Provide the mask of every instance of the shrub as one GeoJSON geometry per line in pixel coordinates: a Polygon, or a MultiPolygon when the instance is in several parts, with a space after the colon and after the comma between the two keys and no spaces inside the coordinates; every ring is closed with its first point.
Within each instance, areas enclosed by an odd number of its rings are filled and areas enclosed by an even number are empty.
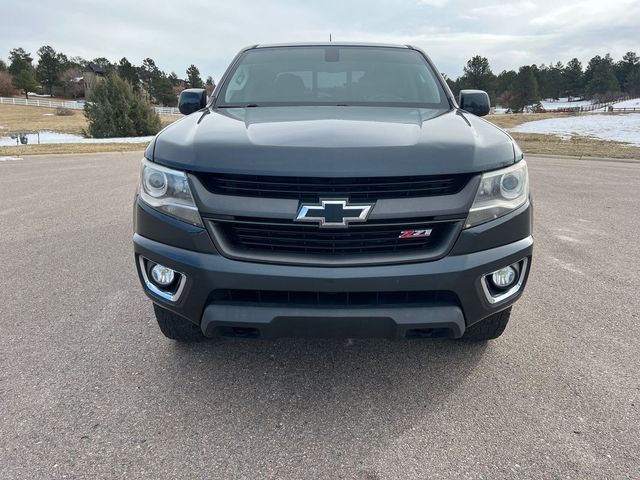
{"type": "Polygon", "coordinates": [[[150,103],[134,92],[131,85],[113,73],[103,81],[96,84],[89,96],[85,105],[85,112],[89,125],[86,132],[89,136],[98,138],[144,136],[154,135],[160,130],[161,124],[159,116],[154,110],[150,103]]]}
{"type": "Polygon", "coordinates": [[[55,110],[55,115],[58,116],[73,116],[75,112],[71,109],[63,107],[57,107],[55,110]]]}

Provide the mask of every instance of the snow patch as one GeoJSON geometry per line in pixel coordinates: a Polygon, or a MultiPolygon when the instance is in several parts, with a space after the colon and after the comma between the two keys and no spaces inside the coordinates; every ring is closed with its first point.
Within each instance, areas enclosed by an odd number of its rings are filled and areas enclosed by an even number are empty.
{"type": "MultiPolygon", "coordinates": [[[[39,140],[40,144],[48,144],[93,143],[143,143],[150,142],[154,136],[115,138],[85,138],[78,135],[45,131],[39,132],[39,140]]],[[[18,141],[9,137],[0,137],[0,146],[16,146],[18,141]]],[[[30,132],[27,136],[29,145],[34,144],[38,144],[38,134],[30,132]]]]}
{"type": "Polygon", "coordinates": [[[613,108],[640,108],[640,99],[631,99],[633,100],[628,100],[620,102],[613,104],[613,108]]]}
{"type": "Polygon", "coordinates": [[[23,159],[21,157],[11,156],[0,156],[0,162],[5,161],[18,161],[23,159]]]}
{"type": "Polygon", "coordinates": [[[546,111],[551,111],[561,109],[568,109],[592,105],[592,101],[584,100],[569,101],[568,98],[561,98],[557,100],[550,99],[544,100],[540,102],[546,111]]]}
{"type": "Polygon", "coordinates": [[[511,132],[546,134],[556,135],[563,139],[569,139],[573,136],[582,136],[596,139],[622,142],[631,145],[640,147],[640,114],[628,113],[627,114],[611,115],[593,114],[595,115],[573,116],[547,119],[528,122],[509,129],[511,132]]]}

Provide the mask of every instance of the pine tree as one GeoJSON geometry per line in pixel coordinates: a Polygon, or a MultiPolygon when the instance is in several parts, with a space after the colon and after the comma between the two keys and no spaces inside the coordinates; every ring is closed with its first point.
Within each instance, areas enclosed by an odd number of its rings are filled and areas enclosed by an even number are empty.
{"type": "Polygon", "coordinates": [[[25,68],[27,69],[20,70],[17,74],[13,75],[13,84],[15,88],[21,90],[24,94],[27,100],[29,92],[35,90],[38,86],[33,68],[25,68]]]}
{"type": "Polygon", "coordinates": [[[30,53],[28,53],[22,48],[16,48],[11,50],[9,55],[10,65],[8,69],[11,75],[15,76],[23,70],[33,69],[33,64],[32,66],[33,59],[30,53]]]}
{"type": "Polygon", "coordinates": [[[491,70],[488,58],[477,55],[469,60],[464,68],[464,73],[460,80],[460,87],[467,89],[477,89],[486,91],[489,95],[492,103],[495,103],[495,86],[496,78],[491,70]]]}
{"type": "Polygon", "coordinates": [[[504,106],[508,106],[504,101],[504,97],[507,92],[509,92],[509,96],[514,81],[517,76],[517,72],[510,70],[504,70],[496,77],[496,91],[498,98],[498,103],[504,106]]]}
{"type": "Polygon", "coordinates": [[[171,78],[162,72],[161,75],[156,78],[153,83],[153,88],[154,98],[156,102],[164,106],[177,106],[178,98],[174,90],[173,82],[171,78]]]}
{"type": "Polygon", "coordinates": [[[602,61],[594,66],[591,73],[591,77],[586,86],[587,95],[591,98],[599,96],[606,96],[620,91],[620,86],[614,72],[612,62],[602,61]]]}
{"type": "Polygon", "coordinates": [[[630,76],[634,71],[640,64],[640,60],[635,52],[629,51],[623,57],[621,61],[615,64],[615,74],[619,84],[623,89],[624,91],[628,91],[627,88],[627,81],[630,76]]]}
{"type": "Polygon", "coordinates": [[[580,97],[584,95],[584,76],[581,62],[576,58],[574,58],[568,62],[562,73],[565,92],[570,97],[580,97]]]}
{"type": "Polygon", "coordinates": [[[513,112],[522,112],[526,106],[532,105],[538,103],[540,98],[538,91],[538,86],[535,74],[535,69],[531,66],[520,67],[519,71],[513,82],[509,107],[513,112]]]}
{"type": "Polygon", "coordinates": [[[160,130],[161,124],[159,116],[148,102],[139,95],[135,94],[131,85],[114,74],[110,74],[104,81],[98,83],[92,90],[85,107],[85,114],[89,123],[87,132],[90,136],[100,138],[140,136],[154,135],[160,130]]]}
{"type": "Polygon", "coordinates": [[[43,86],[47,87],[49,94],[53,97],[53,86],[59,84],[62,72],[66,66],[68,60],[64,54],[56,52],[51,46],[46,45],[40,48],[38,51],[39,60],[36,69],[36,76],[43,86]]]}
{"type": "Polygon", "coordinates": [[[636,65],[634,69],[630,71],[626,79],[625,84],[625,90],[633,95],[640,95],[640,65],[636,65]]]}
{"type": "Polygon", "coordinates": [[[192,64],[188,67],[186,71],[189,88],[204,88],[204,84],[200,76],[200,72],[196,66],[192,64]]]}
{"type": "Polygon", "coordinates": [[[138,69],[124,56],[119,62],[117,66],[117,72],[119,77],[124,80],[130,83],[134,91],[137,92],[140,90],[138,69]]]}

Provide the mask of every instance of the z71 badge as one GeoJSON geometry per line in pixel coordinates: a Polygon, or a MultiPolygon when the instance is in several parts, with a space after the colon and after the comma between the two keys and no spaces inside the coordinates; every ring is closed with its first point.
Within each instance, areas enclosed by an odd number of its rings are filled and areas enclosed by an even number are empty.
{"type": "Polygon", "coordinates": [[[432,229],[422,229],[420,230],[409,230],[401,231],[399,237],[397,238],[417,238],[430,237],[432,232],[432,229]]]}

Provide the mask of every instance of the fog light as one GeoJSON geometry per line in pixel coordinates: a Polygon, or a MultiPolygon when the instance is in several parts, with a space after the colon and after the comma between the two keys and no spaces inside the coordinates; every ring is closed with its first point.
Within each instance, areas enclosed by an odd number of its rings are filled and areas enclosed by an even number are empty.
{"type": "Polygon", "coordinates": [[[493,284],[498,288],[504,288],[508,287],[514,283],[517,276],[517,272],[512,266],[508,266],[503,268],[492,273],[491,278],[493,284]]]}
{"type": "Polygon", "coordinates": [[[175,276],[175,271],[169,268],[159,264],[155,264],[157,265],[153,266],[150,273],[152,278],[155,283],[161,286],[167,286],[173,283],[175,276]]]}

